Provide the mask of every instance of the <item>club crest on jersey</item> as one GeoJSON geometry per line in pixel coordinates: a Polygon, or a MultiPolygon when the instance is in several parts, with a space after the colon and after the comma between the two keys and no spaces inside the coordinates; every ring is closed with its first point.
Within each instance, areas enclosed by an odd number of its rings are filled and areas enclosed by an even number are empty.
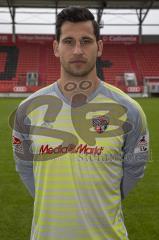
{"type": "Polygon", "coordinates": [[[107,128],[109,123],[109,119],[104,115],[100,115],[102,116],[99,116],[92,118],[92,124],[97,133],[101,133],[105,132],[105,131],[107,128]]]}

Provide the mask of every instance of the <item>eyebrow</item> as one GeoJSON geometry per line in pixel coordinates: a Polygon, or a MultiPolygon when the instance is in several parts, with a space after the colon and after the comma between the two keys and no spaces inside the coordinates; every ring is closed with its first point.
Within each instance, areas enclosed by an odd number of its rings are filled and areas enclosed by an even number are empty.
{"type": "MultiPolygon", "coordinates": [[[[81,39],[87,39],[94,40],[92,37],[88,36],[82,36],[81,39]]],[[[72,39],[70,40],[75,39],[73,37],[69,36],[67,37],[65,37],[61,40],[63,41],[68,39],[72,39]]]]}
{"type": "Polygon", "coordinates": [[[93,41],[93,38],[89,36],[84,36],[80,38],[85,39],[92,39],[93,41]]]}
{"type": "Polygon", "coordinates": [[[68,39],[72,39],[74,38],[69,36],[62,39],[63,40],[68,39]]]}

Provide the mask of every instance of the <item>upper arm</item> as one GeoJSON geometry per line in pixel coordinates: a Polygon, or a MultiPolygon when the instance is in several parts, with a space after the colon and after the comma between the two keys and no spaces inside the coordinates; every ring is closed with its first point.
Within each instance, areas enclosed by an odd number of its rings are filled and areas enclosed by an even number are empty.
{"type": "Polygon", "coordinates": [[[148,161],[149,155],[149,133],[147,125],[147,123],[145,115],[141,109],[139,110],[141,111],[136,111],[136,115],[134,116],[134,120],[133,124],[132,129],[125,137],[125,142],[123,148],[124,155],[123,158],[123,177],[122,181],[121,186],[122,195],[125,197],[128,193],[135,185],[138,180],[144,176],[144,172],[146,163],[148,161]]]}

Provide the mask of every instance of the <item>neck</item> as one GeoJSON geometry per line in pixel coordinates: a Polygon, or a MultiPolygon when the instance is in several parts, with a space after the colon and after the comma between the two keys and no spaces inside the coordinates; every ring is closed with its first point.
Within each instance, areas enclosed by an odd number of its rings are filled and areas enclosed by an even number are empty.
{"type": "Polygon", "coordinates": [[[80,98],[85,98],[85,102],[89,95],[90,95],[96,90],[100,82],[99,78],[98,78],[95,73],[93,76],[77,77],[66,77],[61,76],[61,78],[57,80],[57,83],[59,88],[62,93],[68,100],[72,102],[73,100],[73,98],[77,100],[75,101],[80,101],[80,98]]]}

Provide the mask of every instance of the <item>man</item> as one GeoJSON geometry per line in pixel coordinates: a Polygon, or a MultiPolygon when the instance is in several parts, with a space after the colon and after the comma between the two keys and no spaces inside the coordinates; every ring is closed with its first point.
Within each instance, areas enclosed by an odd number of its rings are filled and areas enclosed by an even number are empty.
{"type": "Polygon", "coordinates": [[[24,183],[34,198],[34,210],[32,226],[31,240],[57,240],[61,239],[70,240],[128,240],[128,235],[124,223],[121,205],[121,199],[125,197],[135,184],[144,175],[144,168],[148,155],[148,133],[144,114],[140,106],[133,100],[120,90],[100,80],[96,74],[96,58],[102,55],[103,44],[99,37],[99,28],[92,14],[88,9],[77,7],[68,7],[58,14],[56,25],[56,39],[53,45],[55,56],[60,59],[61,67],[60,78],[53,84],[33,94],[20,105],[16,113],[14,129],[14,140],[13,144],[16,167],[24,183]]]}

